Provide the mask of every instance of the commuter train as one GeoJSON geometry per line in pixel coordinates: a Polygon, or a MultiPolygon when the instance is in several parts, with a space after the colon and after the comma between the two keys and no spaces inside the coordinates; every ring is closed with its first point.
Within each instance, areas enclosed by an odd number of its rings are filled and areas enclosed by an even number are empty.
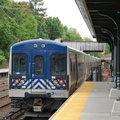
{"type": "Polygon", "coordinates": [[[17,43],[12,46],[10,50],[10,56],[9,77],[9,97],[11,98],[12,104],[13,107],[18,108],[31,109],[36,112],[41,112],[44,110],[53,110],[57,109],[81,84],[81,83],[89,78],[91,74],[91,68],[97,67],[97,66],[101,64],[101,63],[100,59],[89,55],[67,46],[62,43],[54,42],[56,41],[35,39],[36,40],[28,40],[17,43]]]}

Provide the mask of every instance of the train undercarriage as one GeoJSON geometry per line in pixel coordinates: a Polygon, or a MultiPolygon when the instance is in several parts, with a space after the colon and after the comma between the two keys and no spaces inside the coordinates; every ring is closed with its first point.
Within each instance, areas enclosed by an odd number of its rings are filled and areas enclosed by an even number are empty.
{"type": "Polygon", "coordinates": [[[56,110],[63,104],[66,99],[65,98],[61,99],[55,98],[34,98],[30,97],[32,98],[14,98],[10,99],[12,100],[12,107],[15,108],[29,109],[35,112],[42,112],[48,110],[46,111],[51,111],[56,110]]]}

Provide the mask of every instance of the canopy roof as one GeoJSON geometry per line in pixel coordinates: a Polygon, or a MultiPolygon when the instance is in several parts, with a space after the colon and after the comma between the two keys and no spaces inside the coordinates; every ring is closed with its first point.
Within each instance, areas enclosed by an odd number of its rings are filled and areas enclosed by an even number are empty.
{"type": "Polygon", "coordinates": [[[108,14],[112,14],[112,18],[114,16],[114,12],[118,13],[119,15],[120,11],[120,0],[75,0],[80,11],[90,31],[93,37],[97,39],[98,42],[109,42],[107,43],[111,42],[110,39],[114,38],[113,31],[115,32],[115,31],[117,32],[118,27],[114,21],[108,14]]]}

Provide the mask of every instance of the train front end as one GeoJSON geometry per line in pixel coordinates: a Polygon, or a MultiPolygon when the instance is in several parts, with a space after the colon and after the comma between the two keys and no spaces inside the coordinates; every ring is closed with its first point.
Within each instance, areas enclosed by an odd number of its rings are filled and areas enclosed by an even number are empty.
{"type": "Polygon", "coordinates": [[[11,47],[10,58],[9,82],[9,97],[11,98],[12,102],[12,106],[18,108],[27,108],[32,109],[35,111],[40,112],[44,110],[44,109],[48,109],[53,110],[58,108],[69,95],[68,89],[69,89],[68,75],[67,70],[67,47],[63,45],[62,44],[47,40],[30,40],[26,41],[20,42],[11,47]]]}

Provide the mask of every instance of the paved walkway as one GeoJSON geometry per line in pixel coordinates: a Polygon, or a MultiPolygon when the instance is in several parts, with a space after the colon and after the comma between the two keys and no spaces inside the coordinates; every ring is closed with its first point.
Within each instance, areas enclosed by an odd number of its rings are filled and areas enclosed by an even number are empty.
{"type": "Polygon", "coordinates": [[[109,91],[108,87],[108,83],[106,82],[86,82],[68,99],[60,108],[49,120],[120,120],[120,116],[111,115],[111,112],[113,108],[113,104],[115,100],[116,99],[109,98],[110,89],[109,91]]]}

